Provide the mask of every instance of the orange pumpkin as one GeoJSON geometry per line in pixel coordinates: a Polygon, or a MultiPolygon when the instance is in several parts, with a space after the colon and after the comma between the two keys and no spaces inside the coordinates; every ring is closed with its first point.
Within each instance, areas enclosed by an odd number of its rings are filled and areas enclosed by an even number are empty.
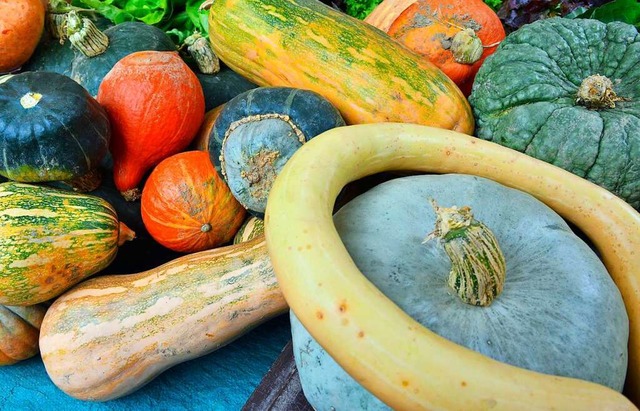
{"type": "Polygon", "coordinates": [[[231,241],[243,222],[247,212],[232,194],[228,187],[215,170],[206,151],[187,151],[166,158],[156,166],[145,183],[141,200],[141,215],[148,232],[160,244],[175,251],[191,253],[216,247],[231,241]]]}
{"type": "Polygon", "coordinates": [[[494,52],[499,44],[506,36],[502,23],[494,11],[481,0],[385,0],[367,17],[365,21],[387,32],[390,36],[416,52],[425,56],[455,82],[465,95],[469,96],[476,73],[486,57],[494,52]]]}
{"type": "Polygon", "coordinates": [[[224,103],[206,112],[204,119],[198,132],[196,136],[193,140],[190,147],[195,150],[208,151],[210,135],[215,121],[219,115],[224,106],[224,103]]]}
{"type": "Polygon", "coordinates": [[[0,73],[9,72],[20,67],[23,64],[31,57],[39,41],[44,29],[45,8],[41,0],[0,0],[0,36],[0,73]]]}
{"type": "Polygon", "coordinates": [[[204,118],[205,101],[201,85],[196,76],[176,52],[162,51],[141,51],[130,54],[118,61],[104,78],[98,90],[97,100],[106,109],[113,128],[111,147],[115,185],[127,200],[134,200],[140,197],[139,184],[147,171],[164,159],[185,149],[195,136],[204,118]]]}

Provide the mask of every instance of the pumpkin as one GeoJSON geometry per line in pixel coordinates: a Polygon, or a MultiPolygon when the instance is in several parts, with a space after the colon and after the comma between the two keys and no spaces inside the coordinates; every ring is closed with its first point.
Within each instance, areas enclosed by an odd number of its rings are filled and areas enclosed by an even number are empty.
{"type": "Polygon", "coordinates": [[[111,127],[106,113],[102,106],[79,85],[66,76],[51,72],[25,72],[11,76],[7,81],[0,83],[0,112],[8,114],[0,117],[0,150],[3,154],[0,158],[0,173],[12,180],[24,182],[38,182],[62,180],[67,181],[80,191],[91,191],[99,185],[100,179],[97,167],[107,153],[111,136],[111,127]]]}
{"type": "Polygon", "coordinates": [[[271,266],[263,236],[249,242],[190,254],[151,270],[129,275],[100,276],[81,283],[54,301],[43,321],[40,338],[40,351],[47,373],[56,386],[69,395],[79,399],[103,401],[124,396],[136,390],[173,365],[207,354],[229,343],[258,325],[285,312],[287,308],[271,266]]]}
{"type": "MultiPolygon", "coordinates": [[[[479,177],[457,174],[402,177],[381,184],[343,206],[334,216],[334,223],[341,239],[356,265],[369,280],[401,309],[425,327],[448,340],[503,362],[542,373],[584,379],[622,391],[627,369],[628,318],[621,295],[601,261],[589,246],[573,232],[560,216],[530,195],[479,177]],[[431,231],[431,238],[439,241],[423,241],[431,231]],[[434,209],[428,199],[438,204],[434,209]],[[465,205],[457,209],[448,205],[465,205]]],[[[315,409],[373,409],[381,403],[341,369],[308,333],[292,313],[292,329],[294,352],[304,393],[315,409]]]]}
{"type": "Polygon", "coordinates": [[[3,16],[0,22],[0,73],[7,72],[17,69],[28,60],[34,51],[44,30],[44,26],[45,8],[40,0],[12,0],[0,2],[0,15],[3,16]]]}
{"type": "Polygon", "coordinates": [[[118,61],[101,83],[97,98],[98,102],[106,109],[113,127],[113,137],[111,147],[113,162],[114,181],[117,187],[129,201],[140,197],[138,185],[147,171],[165,158],[186,148],[195,136],[204,118],[204,95],[196,76],[176,52],[141,51],[130,54],[118,61]]]}
{"type": "Polygon", "coordinates": [[[252,214],[262,218],[266,205],[269,190],[281,168],[300,146],[322,132],[332,128],[346,125],[339,111],[327,100],[319,94],[312,91],[285,87],[260,87],[240,94],[226,103],[213,125],[208,150],[211,157],[211,161],[222,174],[235,198],[252,214]]]}
{"type": "Polygon", "coordinates": [[[209,11],[209,34],[214,51],[225,64],[242,76],[260,86],[283,86],[315,91],[331,102],[341,113],[348,124],[390,121],[425,124],[472,133],[474,125],[468,102],[452,81],[431,63],[415,53],[401,46],[387,35],[368,24],[347,15],[315,0],[290,1],[286,0],[214,0],[209,11]]]}
{"type": "Polygon", "coordinates": [[[217,73],[213,74],[196,73],[204,94],[205,102],[205,109],[207,112],[227,102],[234,97],[244,92],[257,87],[255,84],[244,78],[224,65],[217,73]]]}
{"type": "Polygon", "coordinates": [[[0,366],[14,364],[18,362],[32,357],[38,354],[39,350],[38,339],[39,341],[39,330],[47,308],[42,304],[27,306],[10,306],[0,305],[0,366]]]}
{"type": "Polygon", "coordinates": [[[640,74],[637,51],[640,46],[640,39],[636,27],[618,22],[606,24],[595,20],[553,18],[535,22],[509,35],[492,56],[487,59],[478,73],[470,99],[478,122],[477,136],[511,148],[560,167],[601,186],[627,201],[636,209],[640,209],[640,121],[638,115],[640,108],[640,74]]]}
{"type": "Polygon", "coordinates": [[[448,130],[409,124],[366,124],[331,129],[306,144],[288,161],[272,188],[265,218],[265,233],[272,263],[282,291],[290,307],[313,337],[349,374],[374,395],[394,409],[469,409],[490,406],[496,409],[634,409],[633,404],[623,395],[607,387],[582,380],[542,374],[500,362],[440,337],[414,320],[367,280],[354,263],[336,231],[332,214],[334,200],[346,183],[378,172],[400,170],[419,172],[469,174],[487,178],[533,195],[573,224],[590,239],[623,297],[629,320],[629,365],[625,390],[628,396],[638,392],[640,312],[639,261],[636,253],[640,245],[640,214],[625,202],[604,189],[559,168],[496,144],[448,130]]]}
{"type": "MultiPolygon", "coordinates": [[[[100,85],[103,79],[119,60],[128,55],[135,52],[148,50],[165,51],[173,51],[177,49],[171,38],[160,29],[142,22],[123,22],[104,30],[104,35],[108,38],[107,45],[100,54],[89,57],[81,53],[77,53],[72,65],[71,77],[88,90],[92,96],[96,96],[100,85]]],[[[95,29],[90,32],[95,33],[95,29]]],[[[84,24],[88,24],[85,20],[84,24]]]]}
{"type": "Polygon", "coordinates": [[[254,216],[250,216],[246,218],[234,237],[233,242],[235,244],[252,240],[253,239],[264,234],[264,220],[254,216]]]}
{"type": "MultiPolygon", "coordinates": [[[[494,52],[497,46],[505,37],[503,25],[495,12],[481,0],[436,0],[416,0],[402,10],[400,10],[388,28],[384,28],[386,16],[381,16],[381,26],[370,14],[365,21],[385,31],[392,37],[414,51],[426,57],[456,83],[467,97],[470,93],[475,75],[486,57],[494,52]]],[[[398,3],[406,5],[403,0],[387,0],[382,3],[398,3]]],[[[377,7],[388,7],[381,4],[377,7]]]]}
{"type": "Polygon", "coordinates": [[[180,252],[196,252],[220,246],[232,240],[245,218],[246,211],[234,197],[209,160],[209,154],[203,151],[189,151],[173,155],[160,162],[151,173],[145,183],[141,199],[141,214],[146,228],[153,238],[162,245],[172,250],[180,252]]]}
{"type": "Polygon", "coordinates": [[[215,121],[225,105],[223,104],[210,110],[205,113],[204,119],[196,136],[190,144],[190,148],[196,150],[207,151],[209,146],[209,142],[212,129],[215,121]]]}
{"type": "Polygon", "coordinates": [[[59,190],[53,188],[12,182],[0,183],[0,304],[11,305],[33,305],[56,297],[75,284],[106,267],[115,257],[119,245],[134,238],[135,234],[124,224],[120,222],[110,204],[98,197],[59,190]]]}

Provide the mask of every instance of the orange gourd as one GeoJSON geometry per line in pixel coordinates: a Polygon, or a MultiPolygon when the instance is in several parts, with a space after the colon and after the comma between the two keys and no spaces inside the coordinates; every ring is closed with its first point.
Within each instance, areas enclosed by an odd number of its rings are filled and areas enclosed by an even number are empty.
{"type": "Polygon", "coordinates": [[[226,184],[218,174],[210,160],[208,151],[188,151],[173,155],[160,162],[151,173],[145,183],[141,200],[141,215],[147,231],[160,244],[175,251],[191,253],[217,247],[231,241],[245,219],[246,211],[235,198],[226,184]]]}
{"type": "Polygon", "coordinates": [[[467,97],[470,93],[474,78],[484,59],[495,51],[498,45],[506,36],[502,23],[494,11],[481,0],[385,0],[364,20],[386,32],[390,36],[416,52],[425,56],[455,82],[467,97]]]}
{"type": "Polygon", "coordinates": [[[196,76],[176,52],[162,51],[139,51],[131,54],[119,60],[104,78],[98,90],[97,100],[106,109],[113,128],[111,147],[115,185],[127,200],[137,200],[140,195],[139,184],[147,171],[164,159],[185,149],[195,136],[204,118],[205,104],[202,88],[196,76]]]}
{"type": "Polygon", "coordinates": [[[18,68],[30,58],[36,47],[44,30],[44,26],[45,8],[41,0],[0,0],[0,45],[0,73],[9,72],[18,68]]]}

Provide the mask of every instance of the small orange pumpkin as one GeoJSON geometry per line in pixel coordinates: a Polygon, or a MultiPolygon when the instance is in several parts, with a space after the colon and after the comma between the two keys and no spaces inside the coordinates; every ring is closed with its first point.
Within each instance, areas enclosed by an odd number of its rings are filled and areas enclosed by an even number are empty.
{"type": "Polygon", "coordinates": [[[141,200],[141,215],[147,231],[160,244],[174,251],[191,253],[216,247],[231,241],[245,219],[246,211],[233,195],[228,187],[215,170],[206,151],[187,151],[170,156],[158,164],[151,173],[145,183],[141,200]]]}
{"type": "Polygon", "coordinates": [[[0,73],[9,72],[20,67],[23,64],[31,57],[39,41],[44,29],[45,8],[41,0],[0,0],[0,45],[0,73]]]}
{"type": "Polygon", "coordinates": [[[384,31],[392,37],[414,51],[425,56],[455,82],[465,95],[469,96],[476,73],[486,57],[494,52],[499,44],[505,37],[503,25],[495,12],[481,0],[385,0],[364,20],[384,31]]]}
{"type": "Polygon", "coordinates": [[[26,306],[12,306],[0,305],[0,366],[15,364],[15,363],[32,357],[39,353],[39,338],[40,328],[47,309],[45,305],[41,304],[26,306]]]}
{"type": "Polygon", "coordinates": [[[127,200],[137,200],[141,194],[138,185],[147,171],[164,159],[187,148],[197,133],[204,118],[205,104],[203,91],[197,77],[176,52],[162,51],[141,51],[132,53],[118,61],[101,82],[98,92],[97,99],[107,112],[113,128],[111,147],[115,185],[127,200]]]}

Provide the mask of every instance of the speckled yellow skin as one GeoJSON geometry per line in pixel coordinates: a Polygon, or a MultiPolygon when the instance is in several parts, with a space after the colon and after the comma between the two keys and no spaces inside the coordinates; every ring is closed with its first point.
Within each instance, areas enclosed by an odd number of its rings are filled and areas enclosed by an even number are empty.
{"type": "Polygon", "coordinates": [[[263,235],[254,240],[236,245],[190,254],[148,271],[135,274],[102,276],[81,283],[57,299],[47,312],[42,325],[40,337],[40,350],[47,373],[56,386],[69,395],[82,400],[106,401],[126,395],[136,390],[173,365],[204,355],[227,344],[256,326],[286,311],[288,307],[278,286],[267,252],[263,235]]]}
{"type": "Polygon", "coordinates": [[[344,184],[381,171],[407,170],[437,173],[457,173],[477,175],[532,194],[582,230],[599,250],[604,263],[623,296],[630,320],[629,367],[626,395],[640,392],[640,224],[640,214],[626,203],[600,187],[561,169],[504,147],[456,132],[416,125],[388,123],[350,126],[329,130],[303,146],[287,163],[273,186],[266,211],[265,228],[268,248],[279,283],[290,307],[313,337],[358,382],[394,409],[403,410],[435,409],[462,410],[479,409],[510,410],[554,409],[559,410],[636,409],[624,395],[600,385],[580,380],[541,374],[498,362],[440,337],[418,323],[401,310],[365,278],[355,265],[341,241],[332,221],[334,201],[344,184]]]}

